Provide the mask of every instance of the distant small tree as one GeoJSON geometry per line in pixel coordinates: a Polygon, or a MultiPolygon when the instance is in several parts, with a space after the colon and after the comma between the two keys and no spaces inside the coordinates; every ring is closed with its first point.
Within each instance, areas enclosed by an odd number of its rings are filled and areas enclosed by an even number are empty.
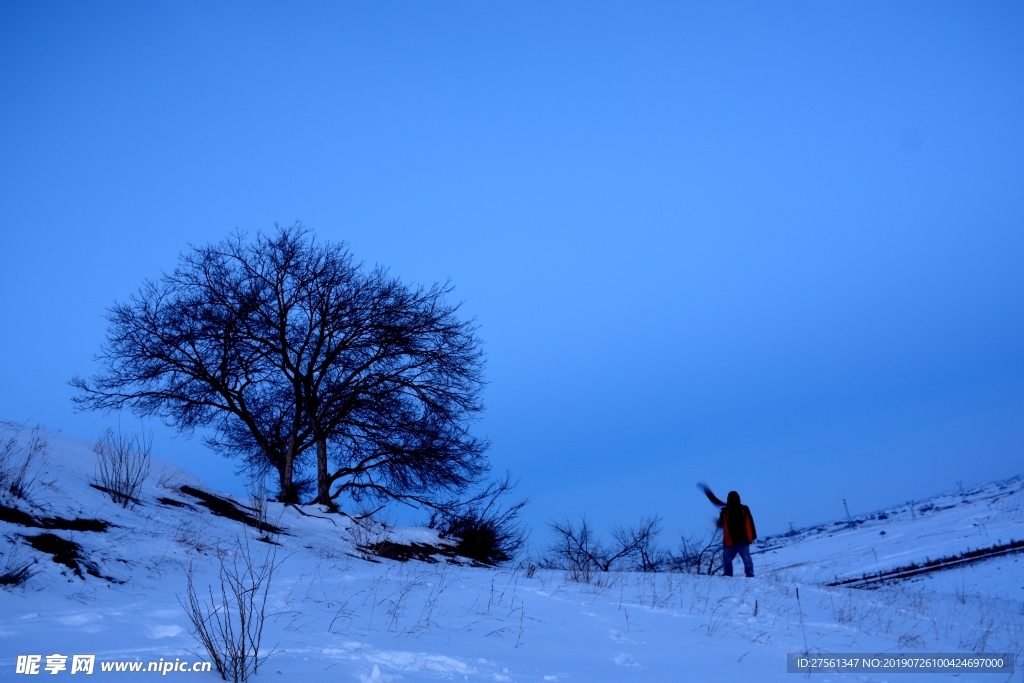
{"type": "Polygon", "coordinates": [[[672,570],[690,573],[711,575],[716,573],[722,568],[722,541],[720,529],[713,529],[699,534],[695,534],[681,537],[679,554],[668,557],[666,562],[672,570]]]}
{"type": "Polygon", "coordinates": [[[248,243],[241,234],[217,244],[190,250],[172,274],[145,284],[134,298],[112,308],[107,342],[100,356],[105,369],[90,382],[76,377],[71,384],[81,391],[75,400],[83,408],[110,410],[128,407],[141,414],[158,414],[184,431],[207,425],[215,430],[208,443],[225,454],[244,459],[249,470],[272,469],[278,473],[281,501],[297,502],[296,471],[311,459],[316,471],[316,502],[331,506],[342,495],[424,503],[470,486],[487,469],[483,456],[487,443],[470,435],[469,425],[481,410],[482,354],[473,323],[457,318],[458,307],[446,302],[451,286],[408,287],[379,267],[368,271],[355,262],[344,246],[316,242],[306,228],[296,225],[248,243]]]}
{"type": "Polygon", "coordinates": [[[548,525],[554,534],[554,540],[548,549],[547,566],[566,569],[571,580],[589,583],[595,572],[608,572],[617,566],[646,572],[657,571],[663,563],[664,553],[657,547],[656,540],[660,531],[660,517],[643,517],[635,526],[616,528],[612,535],[614,543],[606,545],[600,541],[586,519],[582,518],[578,527],[572,521],[554,522],[548,525]]]}
{"type": "Polygon", "coordinates": [[[613,532],[613,536],[619,548],[625,550],[625,555],[632,563],[632,569],[644,572],[654,572],[659,570],[665,561],[666,555],[657,545],[657,540],[661,530],[661,518],[656,516],[643,517],[636,525],[628,527],[620,527],[613,532]]]}
{"type": "Polygon", "coordinates": [[[592,528],[584,516],[578,528],[568,519],[563,522],[553,522],[549,525],[554,535],[554,540],[548,548],[548,555],[544,563],[546,567],[565,569],[570,580],[583,583],[590,583],[595,572],[599,570],[606,553],[596,537],[592,528]]]}

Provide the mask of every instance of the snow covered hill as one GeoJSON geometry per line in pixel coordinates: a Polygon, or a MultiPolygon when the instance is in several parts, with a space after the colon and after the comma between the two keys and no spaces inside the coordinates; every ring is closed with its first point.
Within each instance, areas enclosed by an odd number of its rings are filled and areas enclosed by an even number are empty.
{"type": "MultiPolygon", "coordinates": [[[[29,466],[25,496],[0,497],[0,569],[29,565],[30,577],[20,585],[0,586],[0,678],[18,679],[18,656],[40,655],[39,675],[47,676],[47,655],[69,656],[58,676],[70,676],[74,654],[95,654],[95,678],[145,677],[144,673],[104,672],[100,664],[191,662],[210,659],[195,640],[184,607],[188,571],[200,596],[219,595],[218,570],[223,562],[272,556],[277,564],[269,589],[262,650],[273,653],[253,680],[316,681],[786,681],[787,652],[1014,652],[1020,681],[1024,643],[1024,553],[1008,552],[933,571],[874,581],[871,576],[1024,540],[1023,481],[1016,479],[889,510],[765,540],[755,557],[758,579],[661,574],[609,573],[591,585],[568,582],[562,573],[527,566],[487,569],[450,557],[450,547],[430,529],[384,528],[318,509],[270,504],[263,521],[257,505],[212,491],[186,472],[156,460],[134,506],[121,507],[92,485],[97,462],[90,443],[44,434],[47,445],[29,466]],[[401,561],[372,556],[365,548],[442,550],[429,561],[401,561]]],[[[914,674],[815,674],[823,680],[923,680],[914,674]]],[[[1007,680],[1007,674],[932,674],[928,680],[1007,680]]],[[[220,680],[216,673],[170,671],[167,676],[209,681],[220,680]]],[[[24,456],[32,434],[21,429],[15,450],[24,456]]]]}
{"type": "Polygon", "coordinates": [[[1024,558],[1024,477],[944,494],[922,501],[910,502],[864,516],[823,524],[784,535],[762,539],[759,550],[761,566],[804,582],[870,586],[893,578],[921,582],[932,589],[948,585],[951,580],[969,591],[1014,600],[1024,599],[1024,573],[1019,566],[1024,558]]]}

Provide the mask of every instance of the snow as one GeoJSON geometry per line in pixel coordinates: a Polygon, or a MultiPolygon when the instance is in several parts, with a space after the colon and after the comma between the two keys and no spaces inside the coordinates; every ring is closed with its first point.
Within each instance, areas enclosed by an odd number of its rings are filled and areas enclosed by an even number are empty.
{"type": "MultiPolygon", "coordinates": [[[[260,557],[273,552],[279,565],[271,586],[263,648],[274,651],[254,680],[364,681],[788,681],[786,653],[810,652],[1014,652],[1020,681],[1024,638],[1024,553],[1014,553],[868,590],[823,585],[838,578],[848,578],[1024,538],[1024,481],[1017,479],[953,493],[849,521],[832,522],[757,544],[754,557],[758,578],[612,572],[590,585],[568,582],[561,571],[536,570],[530,577],[524,565],[494,569],[446,562],[401,562],[371,557],[355,546],[379,540],[434,545],[444,543],[432,529],[381,527],[305,505],[301,510],[270,503],[269,521],[285,530],[271,546],[251,527],[213,513],[179,490],[183,484],[214,493],[193,475],[156,460],[136,507],[123,509],[89,484],[96,466],[91,444],[48,434],[49,447],[38,463],[28,501],[6,496],[0,502],[38,517],[102,519],[112,524],[105,532],[45,530],[0,521],[3,553],[37,560],[36,573],[22,586],[0,588],[0,678],[14,678],[17,655],[95,654],[98,661],[209,660],[191,634],[192,627],[181,605],[190,566],[200,589],[216,582],[219,556],[232,559],[244,546],[260,557]],[[83,578],[27,545],[23,537],[45,531],[80,544],[82,557],[112,581],[85,573],[83,578]]],[[[814,674],[821,681],[920,681],[916,674],[814,674]]],[[[991,674],[930,674],[928,680],[1007,680],[991,674]]],[[[217,673],[170,673],[197,680],[218,681],[217,673]]],[[[101,672],[97,663],[95,678],[116,678],[125,674],[101,672]]]]}
{"type": "MultiPolygon", "coordinates": [[[[1024,540],[1024,479],[1018,477],[1008,481],[988,484],[967,490],[944,494],[925,501],[902,505],[860,517],[820,525],[793,535],[762,539],[759,565],[808,582],[833,581],[886,570],[1017,540],[1024,540]]],[[[1004,597],[1021,599],[1019,581],[1015,588],[1011,585],[1004,597]]],[[[996,563],[1012,562],[1020,555],[1010,555],[996,563]]]]}

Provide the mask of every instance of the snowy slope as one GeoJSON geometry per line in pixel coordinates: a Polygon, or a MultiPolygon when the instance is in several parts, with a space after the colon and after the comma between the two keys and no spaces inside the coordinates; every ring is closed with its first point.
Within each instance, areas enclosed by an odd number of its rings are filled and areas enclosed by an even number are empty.
{"type": "MultiPolygon", "coordinates": [[[[928,500],[909,503],[848,520],[835,521],[786,535],[762,539],[759,550],[760,565],[804,582],[827,582],[859,577],[867,573],[884,572],[937,559],[1004,545],[1016,541],[1024,541],[1024,478],[1018,478],[937,496],[928,500]]],[[[1024,584],[998,581],[988,586],[993,593],[1006,592],[1005,597],[1022,599],[1024,584]]],[[[976,573],[983,565],[991,567],[1017,562],[1019,552],[972,564],[976,573]]]]}
{"type": "MultiPolygon", "coordinates": [[[[355,544],[387,538],[395,542],[442,543],[430,529],[363,529],[344,516],[271,504],[270,521],[281,528],[276,547],[259,541],[260,532],[234,519],[216,515],[181,487],[209,491],[190,474],[156,461],[136,507],[125,510],[89,485],[96,463],[90,444],[52,435],[27,501],[6,496],[0,503],[39,519],[74,527],[76,519],[109,522],[106,532],[33,527],[11,521],[0,522],[2,552],[36,560],[35,573],[24,586],[0,588],[0,678],[14,678],[18,654],[95,654],[98,661],[144,661],[207,658],[198,648],[178,598],[184,596],[186,570],[191,566],[201,589],[215,582],[219,557],[231,559],[244,547],[257,554],[275,552],[280,565],[273,579],[264,647],[276,651],[254,680],[341,681],[792,681],[785,667],[786,652],[888,652],[1021,651],[1024,635],[1021,594],[999,600],[942,586],[930,578],[868,590],[823,587],[822,580],[858,574],[949,549],[1020,534],[1020,482],[972,494],[972,504],[863,522],[852,529],[824,528],[776,540],[758,557],[758,579],[612,572],[593,585],[568,583],[561,572],[538,570],[530,576],[521,568],[492,569],[456,564],[367,558],[355,544]],[[82,576],[30,546],[26,537],[49,533],[80,545],[82,576]],[[904,542],[880,546],[875,538],[882,531],[904,542]],[[955,522],[925,524],[956,513],[955,522]]],[[[822,680],[921,680],[918,675],[825,674],[822,680]]],[[[929,680],[1006,680],[981,675],[929,675],[929,680]]],[[[196,680],[219,681],[215,673],[171,673],[196,680]]],[[[99,672],[97,678],[118,678],[133,674],[99,672]]]]}

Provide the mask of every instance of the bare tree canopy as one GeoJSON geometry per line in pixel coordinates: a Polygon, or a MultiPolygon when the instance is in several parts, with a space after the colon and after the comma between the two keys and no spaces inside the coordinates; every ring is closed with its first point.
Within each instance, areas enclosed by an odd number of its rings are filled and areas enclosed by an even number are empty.
{"type": "Polygon", "coordinates": [[[100,354],[103,370],[91,380],[72,379],[80,408],[107,410],[129,408],[141,415],[158,415],[182,431],[211,426],[209,445],[258,469],[277,471],[281,501],[297,502],[301,486],[300,471],[315,465],[316,501],[333,507],[339,496],[425,502],[466,489],[484,474],[486,444],[468,431],[481,408],[483,358],[473,322],[458,319],[458,306],[446,302],[452,286],[408,287],[379,267],[368,270],[355,262],[345,246],[318,242],[298,224],[249,242],[241,235],[185,253],[174,272],[156,281],[147,281],[131,299],[110,309],[107,341],[100,354]]]}

